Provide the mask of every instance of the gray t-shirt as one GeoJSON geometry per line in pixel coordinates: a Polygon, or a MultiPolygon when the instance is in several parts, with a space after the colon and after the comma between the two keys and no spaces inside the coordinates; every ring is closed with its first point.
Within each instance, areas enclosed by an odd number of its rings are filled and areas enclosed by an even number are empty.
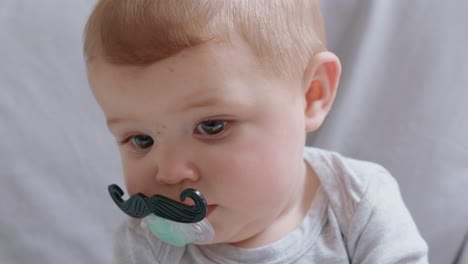
{"type": "Polygon", "coordinates": [[[191,264],[198,263],[203,264],[216,263],[229,264],[233,263],[272,264],[349,263],[371,264],[400,263],[428,263],[427,257],[428,249],[405,205],[402,200],[398,185],[392,176],[382,167],[376,164],[343,157],[337,153],[327,151],[316,148],[306,147],[303,156],[319,177],[320,185],[309,212],[298,227],[280,240],[269,245],[252,249],[239,248],[226,244],[218,244],[201,246],[191,245],[184,247],[174,247],[159,240],[148,230],[141,229],[139,220],[129,219],[117,230],[115,238],[116,263],[154,263],[167,264],[178,263],[191,264]]]}

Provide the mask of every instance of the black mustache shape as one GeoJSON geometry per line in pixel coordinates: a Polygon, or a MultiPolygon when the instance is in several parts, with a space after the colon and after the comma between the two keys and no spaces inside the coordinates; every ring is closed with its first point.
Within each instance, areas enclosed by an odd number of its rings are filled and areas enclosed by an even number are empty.
{"type": "Polygon", "coordinates": [[[107,187],[111,197],[120,209],[129,216],[137,218],[144,218],[152,213],[163,218],[180,223],[195,223],[204,219],[207,212],[207,205],[206,201],[199,191],[190,188],[183,191],[180,196],[181,201],[184,201],[187,197],[192,199],[195,203],[194,207],[170,199],[160,195],[155,195],[149,198],[141,193],[133,194],[128,200],[124,201],[122,197],[124,193],[120,187],[116,184],[112,184],[107,187]]]}

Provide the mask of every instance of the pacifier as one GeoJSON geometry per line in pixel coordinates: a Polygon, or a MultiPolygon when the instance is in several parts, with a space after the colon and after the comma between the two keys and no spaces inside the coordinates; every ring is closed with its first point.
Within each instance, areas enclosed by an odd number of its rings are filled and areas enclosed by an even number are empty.
{"type": "Polygon", "coordinates": [[[172,245],[181,247],[190,243],[202,245],[210,243],[214,237],[214,230],[212,226],[206,218],[207,209],[207,205],[206,201],[199,191],[190,188],[183,191],[180,196],[180,200],[183,201],[187,198],[193,199],[195,205],[191,206],[175,201],[160,195],[155,195],[149,198],[141,193],[134,194],[128,200],[124,201],[122,197],[124,193],[120,187],[115,184],[110,184],[108,188],[109,193],[116,204],[123,212],[132,217],[137,218],[142,218],[141,226],[146,229],[149,228],[152,233],[160,239],[172,245]]]}

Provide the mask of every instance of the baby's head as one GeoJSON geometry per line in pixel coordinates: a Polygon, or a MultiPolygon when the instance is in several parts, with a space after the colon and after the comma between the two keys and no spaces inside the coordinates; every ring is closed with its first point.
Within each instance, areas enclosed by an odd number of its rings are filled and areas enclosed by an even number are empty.
{"type": "Polygon", "coordinates": [[[128,194],[140,192],[148,196],[159,194],[175,199],[186,188],[195,188],[204,195],[209,205],[208,218],[216,230],[215,242],[224,242],[246,247],[256,246],[276,240],[295,226],[308,190],[306,183],[310,174],[303,160],[303,154],[306,132],[315,130],[321,125],[333,102],[340,72],[340,65],[336,56],[326,50],[321,14],[317,2],[312,0],[233,0],[229,1],[215,0],[100,0],[90,18],[85,33],[85,54],[90,85],[95,96],[106,116],[109,128],[119,144],[128,194]]]}

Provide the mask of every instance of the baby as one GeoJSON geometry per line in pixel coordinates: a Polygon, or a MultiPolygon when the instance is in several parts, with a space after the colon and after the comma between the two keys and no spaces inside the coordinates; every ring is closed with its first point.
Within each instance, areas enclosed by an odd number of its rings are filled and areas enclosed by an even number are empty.
{"type": "MultiPolygon", "coordinates": [[[[181,192],[188,188],[197,189],[207,201],[206,220],[213,226],[214,236],[210,243],[203,245],[191,243],[181,247],[168,244],[153,234],[139,219],[128,218],[115,234],[116,263],[399,263],[427,263],[427,247],[402,200],[397,183],[387,171],[377,164],[350,159],[333,152],[305,146],[306,133],[319,129],[329,111],[335,97],[341,70],[339,59],[326,49],[324,27],[318,2],[312,0],[100,0],[90,17],[85,32],[84,50],[90,86],[107,119],[107,124],[119,146],[128,194],[161,195],[177,201],[181,192]]],[[[191,206],[190,198],[183,203],[191,206]]]]}

